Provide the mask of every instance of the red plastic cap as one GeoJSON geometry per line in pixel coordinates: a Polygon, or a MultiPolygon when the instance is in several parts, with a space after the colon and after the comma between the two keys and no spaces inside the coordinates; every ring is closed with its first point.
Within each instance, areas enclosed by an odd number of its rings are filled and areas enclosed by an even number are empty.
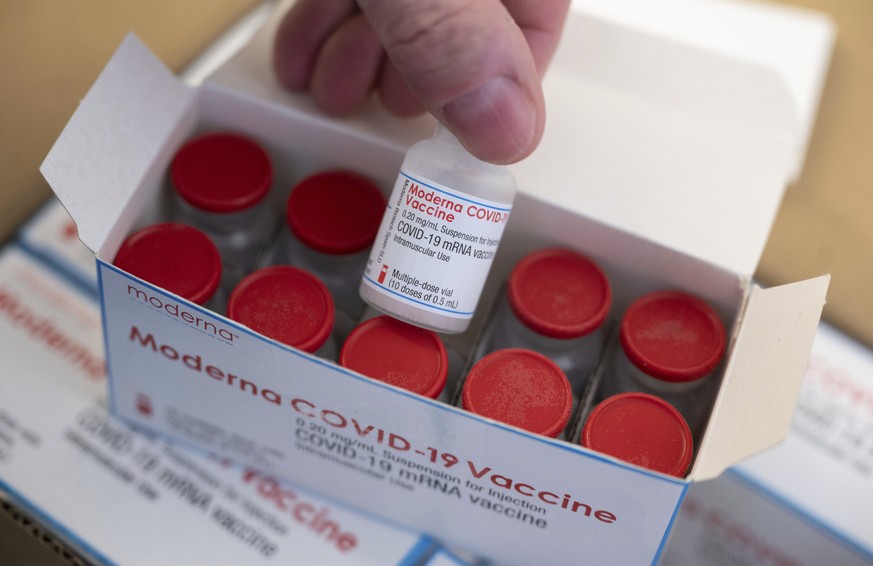
{"type": "Polygon", "coordinates": [[[384,214],[386,202],[378,187],[368,179],[360,175],[344,171],[331,171],[310,176],[299,183],[292,191],[287,202],[286,216],[289,228],[304,244],[320,252],[339,255],[358,252],[372,245],[384,214]]]}
{"type": "Polygon", "coordinates": [[[642,393],[623,393],[608,398],[596,406],[587,419],[582,431],[580,445],[596,451],[651,470],[678,477],[684,477],[690,465],[693,452],[693,442],[690,430],[685,420],[673,406],[658,397],[642,393]]]}
{"type": "Polygon", "coordinates": [[[329,338],[334,322],[334,304],[327,288],[318,278],[306,271],[292,266],[278,265],[262,269],[248,275],[234,288],[227,305],[227,317],[241,323],[269,338],[310,353],[316,352],[329,338]]]}
{"type": "Polygon", "coordinates": [[[197,304],[205,304],[215,293],[221,277],[221,260],[217,248],[205,234],[190,226],[174,223],[161,223],[144,228],[129,236],[123,243],[116,255],[114,265],[133,275],[197,304]]]}
{"type": "Polygon", "coordinates": [[[464,409],[476,414],[518,427],[534,433],[552,437],[559,435],[567,425],[572,407],[572,394],[570,385],[563,371],[553,362],[542,354],[524,349],[504,349],[489,354],[476,363],[466,378],[462,392],[462,404],[464,409]]]}
{"type": "Polygon", "coordinates": [[[339,358],[339,364],[367,376],[415,393],[435,399],[440,395],[445,387],[447,376],[447,355],[442,340],[434,332],[411,325],[387,316],[381,316],[363,322],[352,331],[342,348],[339,358]]]}
{"type": "Polygon", "coordinates": [[[528,255],[515,266],[509,279],[508,297],[511,308],[521,322],[534,331],[545,336],[562,339],[577,338],[588,334],[598,328],[606,318],[611,304],[611,290],[606,276],[594,262],[579,253],[567,249],[553,248],[538,251],[528,255]]]}
{"type": "Polygon", "coordinates": [[[258,203],[268,194],[273,178],[272,167],[267,153],[255,141],[235,133],[211,133],[191,140],[178,151],[171,165],[171,178],[178,194],[194,207],[210,212],[221,213],[240,212],[258,203]]]}
{"type": "Polygon", "coordinates": [[[623,349],[631,362],[648,375],[665,381],[676,382],[692,381],[706,376],[716,367],[724,354],[726,339],[724,327],[715,311],[703,301],[685,293],[670,291],[662,291],[648,294],[635,301],[628,309],[621,323],[620,336],[623,349]]]}

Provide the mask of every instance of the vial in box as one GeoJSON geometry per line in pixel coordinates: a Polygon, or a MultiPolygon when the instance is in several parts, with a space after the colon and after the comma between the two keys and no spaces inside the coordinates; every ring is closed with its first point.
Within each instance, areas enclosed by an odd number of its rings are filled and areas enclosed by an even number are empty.
{"type": "Polygon", "coordinates": [[[267,201],[273,178],[273,170],[268,154],[258,143],[240,134],[229,132],[216,132],[200,136],[189,141],[177,151],[170,168],[170,176],[174,192],[172,215],[174,219],[199,228],[213,240],[220,252],[224,268],[222,287],[228,292],[247,273],[252,270],[274,227],[275,217],[267,201]]]}
{"type": "Polygon", "coordinates": [[[260,269],[248,275],[234,288],[227,305],[227,316],[261,334],[282,343],[327,359],[336,360],[337,346],[331,333],[334,322],[334,303],[325,285],[312,274],[293,266],[279,265],[260,269]]]}
{"type": "Polygon", "coordinates": [[[146,227],[128,236],[120,247],[114,259],[114,265],[135,276],[193,302],[219,312],[223,310],[221,293],[217,293],[222,269],[219,253],[213,242],[202,232],[193,227],[177,223],[161,223],[146,227]]]}
{"type": "Polygon", "coordinates": [[[467,328],[474,313],[511,209],[516,190],[515,182],[508,168],[480,161],[465,151],[455,137],[444,127],[438,126],[433,138],[414,144],[407,153],[391,195],[360,285],[360,295],[374,308],[410,323],[439,332],[460,333],[467,328]]]}
{"type": "Polygon", "coordinates": [[[287,229],[280,234],[272,262],[291,264],[313,273],[327,286],[333,297],[337,309],[336,334],[340,339],[346,337],[362,314],[365,305],[357,291],[358,284],[385,208],[385,200],[379,188],[366,177],[347,171],[328,171],[309,176],[298,183],[289,195],[286,208],[287,229]]]}
{"type": "Polygon", "coordinates": [[[585,447],[658,472],[679,477],[685,477],[691,462],[694,447],[689,427],[677,410],[663,399],[644,393],[624,393],[612,396],[598,404],[589,415],[582,430],[580,444],[585,447]]]}
{"type": "Polygon", "coordinates": [[[613,394],[634,391],[649,393],[665,399],[681,413],[693,431],[698,432],[708,411],[715,384],[708,377],[718,365],[725,351],[726,333],[717,313],[705,302],[686,293],[675,291],[659,291],[642,296],[632,303],[623,316],[620,327],[620,346],[612,353],[611,368],[604,376],[599,397],[603,399],[613,394]]]}
{"type": "Polygon", "coordinates": [[[593,261],[577,252],[561,248],[549,248],[536,251],[526,256],[515,265],[508,282],[505,300],[501,302],[487,329],[480,352],[485,353],[504,348],[527,348],[540,352],[551,359],[565,372],[576,394],[581,393],[598,361],[605,341],[605,322],[611,303],[610,285],[604,273],[593,261]]]}
{"type": "Polygon", "coordinates": [[[339,364],[367,376],[400,388],[434,399],[440,398],[445,388],[448,370],[447,353],[442,341],[434,332],[383,315],[366,320],[354,329],[344,343],[339,356],[339,364]]]}
{"type": "Polygon", "coordinates": [[[492,353],[479,360],[468,373],[462,389],[461,397],[462,407],[469,412],[515,426],[533,433],[551,437],[560,437],[569,421],[573,404],[573,397],[570,385],[562,370],[553,361],[541,354],[527,349],[504,349],[492,353]]]}

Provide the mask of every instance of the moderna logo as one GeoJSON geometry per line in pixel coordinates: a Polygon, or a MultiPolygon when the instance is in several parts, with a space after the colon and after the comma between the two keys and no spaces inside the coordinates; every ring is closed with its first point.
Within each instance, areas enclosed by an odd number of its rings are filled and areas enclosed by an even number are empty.
{"type": "Polygon", "coordinates": [[[170,300],[166,300],[160,296],[149,293],[129,283],[127,288],[128,296],[137,301],[143,303],[168,315],[185,324],[222,340],[228,343],[233,344],[239,335],[224,327],[219,326],[211,320],[203,318],[197,313],[186,310],[184,306],[170,300]]]}

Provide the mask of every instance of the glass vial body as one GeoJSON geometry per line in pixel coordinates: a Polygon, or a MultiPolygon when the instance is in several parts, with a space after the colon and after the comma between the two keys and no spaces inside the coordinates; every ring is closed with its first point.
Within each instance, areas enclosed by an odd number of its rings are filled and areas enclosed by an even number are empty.
{"type": "Polygon", "coordinates": [[[219,249],[224,267],[222,286],[227,292],[247,273],[255,267],[257,257],[263,250],[274,227],[275,218],[267,200],[273,179],[273,170],[268,154],[259,144],[247,137],[233,132],[216,132],[203,135],[188,141],[177,152],[171,165],[170,174],[174,195],[173,218],[196,227],[208,235],[219,249]]]}
{"type": "Polygon", "coordinates": [[[447,353],[442,341],[434,332],[408,324],[388,316],[382,315],[365,321],[354,329],[343,344],[339,358],[340,365],[372,378],[432,399],[439,399],[445,388],[448,369],[447,353]]]}
{"type": "Polygon", "coordinates": [[[337,311],[336,334],[342,340],[352,329],[362,314],[365,305],[357,289],[369,253],[385,208],[385,200],[379,188],[366,177],[347,171],[328,171],[309,176],[298,183],[289,195],[286,207],[286,228],[279,237],[272,262],[291,264],[313,273],[327,286],[334,300],[337,311]]]}
{"type": "Polygon", "coordinates": [[[218,250],[210,238],[198,229],[180,223],[161,223],[146,227],[128,236],[119,248],[113,262],[116,267],[192,302],[219,312],[223,311],[218,291],[222,267],[218,250]]]}
{"type": "Polygon", "coordinates": [[[609,397],[594,408],[586,420],[580,438],[580,444],[585,447],[621,460],[665,474],[680,477],[685,476],[691,463],[693,452],[693,440],[688,424],[677,410],[663,399],[644,393],[624,393],[609,397]]]}
{"type": "Polygon", "coordinates": [[[467,328],[473,315],[508,218],[516,190],[515,182],[508,168],[483,162],[470,155],[447,129],[439,125],[432,138],[413,145],[407,153],[383,218],[360,285],[360,294],[368,304],[401,320],[439,332],[460,333],[467,328]]]}
{"type": "Polygon", "coordinates": [[[331,332],[334,324],[334,303],[325,285],[312,274],[293,266],[279,265],[258,270],[246,276],[233,290],[227,303],[227,317],[267,337],[292,347],[332,360],[336,360],[337,346],[331,332]]]}
{"type": "Polygon", "coordinates": [[[689,294],[676,291],[660,291],[645,295],[632,303],[624,314],[620,327],[620,347],[613,352],[611,369],[605,377],[599,399],[625,392],[641,392],[653,394],[667,401],[682,414],[692,430],[697,431],[702,424],[711,404],[713,381],[709,377],[723,357],[726,344],[726,333],[717,313],[705,302],[689,294]]]}
{"type": "Polygon", "coordinates": [[[605,321],[611,305],[611,290],[606,276],[594,262],[578,252],[561,248],[548,248],[528,254],[517,263],[510,275],[505,299],[498,308],[486,332],[482,351],[486,352],[504,348],[528,348],[546,355],[565,372],[576,394],[581,393],[599,359],[605,340],[605,321]]]}
{"type": "Polygon", "coordinates": [[[462,407],[469,412],[515,426],[533,433],[556,438],[562,434],[570,418],[573,402],[573,397],[569,382],[561,369],[552,361],[540,353],[524,349],[504,349],[492,353],[479,360],[471,369],[463,385],[461,397],[462,407]]]}

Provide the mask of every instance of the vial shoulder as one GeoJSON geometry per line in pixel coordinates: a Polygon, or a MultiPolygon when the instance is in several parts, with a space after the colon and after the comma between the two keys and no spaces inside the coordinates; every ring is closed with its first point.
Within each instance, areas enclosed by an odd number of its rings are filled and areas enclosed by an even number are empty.
{"type": "Polygon", "coordinates": [[[457,142],[452,143],[437,139],[429,139],[417,143],[408,150],[401,169],[408,174],[417,175],[455,190],[474,196],[499,202],[511,203],[516,193],[516,183],[508,167],[481,161],[471,155],[457,142]]]}

